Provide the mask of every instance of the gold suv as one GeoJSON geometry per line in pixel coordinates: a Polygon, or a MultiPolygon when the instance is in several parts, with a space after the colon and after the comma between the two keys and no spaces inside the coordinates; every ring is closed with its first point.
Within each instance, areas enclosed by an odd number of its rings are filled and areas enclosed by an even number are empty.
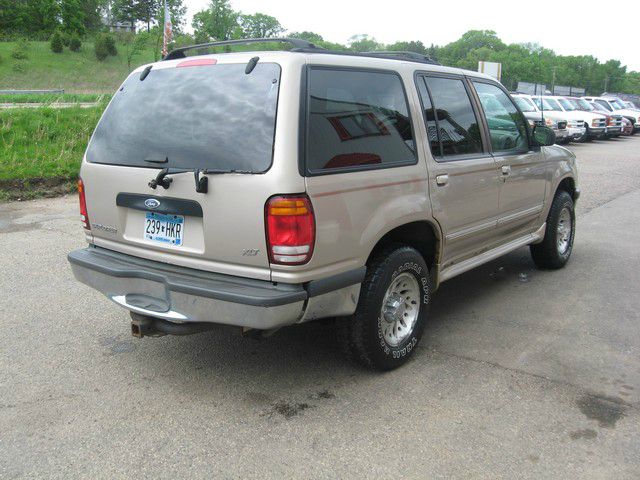
{"type": "Polygon", "coordinates": [[[528,244],[537,266],[550,269],[564,267],[572,251],[575,224],[574,203],[579,195],[574,154],[554,143],[553,131],[543,126],[532,128],[502,85],[484,74],[440,66],[422,55],[400,52],[353,54],[326,51],[302,40],[280,39],[292,46],[291,50],[201,54],[204,48],[256,40],[222,42],[178,49],[159,62],[136,69],[118,89],[91,138],[81,168],[79,185],[81,216],[88,247],[68,254],[75,276],[132,313],[132,331],[137,336],[194,333],[222,325],[238,327],[245,334],[266,334],[284,326],[335,317],[340,344],[352,358],[372,368],[391,369],[405,363],[424,332],[431,295],[441,282],[528,244]]]}

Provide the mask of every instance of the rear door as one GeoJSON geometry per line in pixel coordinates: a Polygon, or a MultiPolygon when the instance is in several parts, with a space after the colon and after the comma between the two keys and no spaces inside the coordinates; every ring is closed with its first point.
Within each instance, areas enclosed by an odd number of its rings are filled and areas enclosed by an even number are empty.
{"type": "Polygon", "coordinates": [[[511,237],[530,232],[535,225],[543,207],[546,184],[546,168],[544,156],[540,148],[531,148],[529,141],[529,135],[525,119],[507,93],[498,85],[490,81],[475,79],[472,82],[484,112],[492,150],[501,179],[500,184],[498,234],[506,241],[511,237]]]}
{"type": "MultiPolygon", "coordinates": [[[[115,95],[90,141],[81,173],[85,186],[93,240],[96,245],[134,255],[195,268],[266,279],[271,275],[265,244],[264,209],[266,200],[274,193],[270,176],[277,175],[272,170],[276,116],[281,69],[276,63],[259,62],[250,74],[245,73],[246,63],[218,63],[214,60],[199,59],[155,66],[142,81],[139,73],[132,74],[115,95]],[[162,185],[161,170],[169,168],[169,174],[164,178],[165,186],[151,187],[156,179],[162,185]],[[196,187],[196,178],[207,178],[207,189],[196,187]]],[[[305,188],[301,179],[299,189],[305,188]]]]}
{"type": "Polygon", "coordinates": [[[499,180],[495,161],[487,150],[482,131],[481,117],[471,101],[469,87],[463,76],[425,74],[418,75],[416,80],[423,108],[429,145],[424,147],[430,150],[435,161],[429,164],[429,188],[434,216],[444,232],[445,247],[442,262],[444,268],[488,249],[493,242],[498,215],[499,180]]]}

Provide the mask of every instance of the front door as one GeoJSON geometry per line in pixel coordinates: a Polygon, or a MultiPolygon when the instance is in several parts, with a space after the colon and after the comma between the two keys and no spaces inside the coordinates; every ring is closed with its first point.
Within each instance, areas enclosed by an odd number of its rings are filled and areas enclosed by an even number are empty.
{"type": "Polygon", "coordinates": [[[477,93],[484,112],[489,133],[492,150],[500,176],[499,216],[497,231],[499,237],[506,241],[531,232],[539,222],[539,217],[542,212],[546,186],[546,169],[544,156],[540,148],[531,148],[525,119],[506,92],[499,86],[489,81],[473,80],[472,83],[477,93]]]}

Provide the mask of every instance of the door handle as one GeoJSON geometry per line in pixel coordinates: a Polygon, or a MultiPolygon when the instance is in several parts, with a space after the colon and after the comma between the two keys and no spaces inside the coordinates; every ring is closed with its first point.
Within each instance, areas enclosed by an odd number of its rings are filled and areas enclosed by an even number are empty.
{"type": "Polygon", "coordinates": [[[503,165],[501,168],[502,174],[505,175],[509,175],[511,172],[511,166],[509,165],[503,165]]]}
{"type": "Polygon", "coordinates": [[[436,178],[436,184],[439,186],[443,186],[448,184],[449,178],[448,174],[443,174],[441,175],[437,175],[436,178]]]}

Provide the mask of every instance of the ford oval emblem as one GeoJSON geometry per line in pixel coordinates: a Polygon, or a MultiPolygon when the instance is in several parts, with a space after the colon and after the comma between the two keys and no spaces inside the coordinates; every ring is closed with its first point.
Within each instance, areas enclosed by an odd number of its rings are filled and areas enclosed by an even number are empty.
{"type": "Polygon", "coordinates": [[[151,209],[158,208],[156,207],[160,206],[160,201],[154,198],[148,198],[150,199],[146,199],[144,203],[146,207],[150,208],[151,209]]]}

